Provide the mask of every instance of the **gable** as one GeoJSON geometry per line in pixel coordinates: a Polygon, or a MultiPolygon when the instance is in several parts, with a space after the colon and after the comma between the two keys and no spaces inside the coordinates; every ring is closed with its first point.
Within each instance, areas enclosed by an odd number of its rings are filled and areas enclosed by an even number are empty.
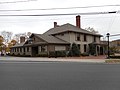
{"type": "Polygon", "coordinates": [[[45,40],[39,37],[35,34],[32,34],[30,37],[31,40],[32,38],[33,42],[34,43],[39,42],[43,42],[41,43],[46,42],[45,40]]]}
{"type": "Polygon", "coordinates": [[[32,34],[30,37],[31,40],[32,38],[34,44],[35,43],[51,43],[54,44],[52,43],[57,44],[69,44],[69,43],[56,37],[50,35],[36,34],[32,34]]]}

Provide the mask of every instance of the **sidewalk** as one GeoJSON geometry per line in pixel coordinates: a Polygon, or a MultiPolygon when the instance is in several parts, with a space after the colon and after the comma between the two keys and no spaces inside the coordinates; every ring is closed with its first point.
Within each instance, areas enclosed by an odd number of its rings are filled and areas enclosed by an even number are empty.
{"type": "Polygon", "coordinates": [[[106,59],[104,58],[96,58],[98,57],[94,58],[92,58],[88,57],[90,58],[86,57],[82,58],[84,57],[72,57],[58,58],[49,58],[35,57],[11,57],[7,56],[9,57],[0,57],[0,62],[3,61],[10,62],[14,61],[15,62],[84,62],[97,63],[104,63],[106,59]]]}

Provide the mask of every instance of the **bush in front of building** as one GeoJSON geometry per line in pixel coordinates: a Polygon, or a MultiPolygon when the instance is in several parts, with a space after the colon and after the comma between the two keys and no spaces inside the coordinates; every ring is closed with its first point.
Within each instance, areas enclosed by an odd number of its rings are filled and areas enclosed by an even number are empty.
{"type": "Polygon", "coordinates": [[[74,56],[72,57],[76,56],[80,56],[80,50],[77,45],[78,44],[73,43],[71,48],[68,54],[68,56],[74,56]]]}
{"type": "Polygon", "coordinates": [[[49,53],[49,57],[55,57],[55,51],[50,51],[49,53]]]}
{"type": "Polygon", "coordinates": [[[66,51],[56,51],[56,56],[59,57],[65,57],[66,55],[66,51]]]}
{"type": "Polygon", "coordinates": [[[113,60],[115,59],[111,60],[113,59],[109,60],[105,60],[105,63],[116,63],[120,64],[120,60],[119,59],[117,60],[113,60]]]}
{"type": "Polygon", "coordinates": [[[29,55],[24,54],[26,53],[21,54],[19,53],[16,55],[14,56],[21,57],[32,57],[29,55]]]}
{"type": "Polygon", "coordinates": [[[56,57],[54,58],[59,57],[66,57],[66,51],[50,51],[49,53],[49,57],[56,57]]]}
{"type": "Polygon", "coordinates": [[[120,59],[120,56],[114,56],[110,55],[110,58],[116,59],[120,59]]]}
{"type": "Polygon", "coordinates": [[[84,53],[79,54],[82,56],[89,56],[89,53],[86,52],[84,53]]]}
{"type": "Polygon", "coordinates": [[[41,57],[48,57],[48,52],[41,52],[36,56],[41,57]]]}

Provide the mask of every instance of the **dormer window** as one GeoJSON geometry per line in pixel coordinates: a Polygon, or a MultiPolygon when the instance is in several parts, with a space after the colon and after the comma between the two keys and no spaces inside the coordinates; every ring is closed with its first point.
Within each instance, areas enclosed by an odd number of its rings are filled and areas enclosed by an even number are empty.
{"type": "Polygon", "coordinates": [[[32,44],[33,42],[32,38],[28,38],[28,44],[32,44]]]}

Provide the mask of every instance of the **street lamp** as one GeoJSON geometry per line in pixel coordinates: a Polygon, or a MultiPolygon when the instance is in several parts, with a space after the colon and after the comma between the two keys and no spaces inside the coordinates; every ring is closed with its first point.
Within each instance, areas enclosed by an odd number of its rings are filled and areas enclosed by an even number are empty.
{"type": "Polygon", "coordinates": [[[110,58],[110,54],[109,43],[109,38],[110,34],[109,33],[105,34],[107,35],[108,41],[108,58],[107,56],[108,60],[110,58]]]}

